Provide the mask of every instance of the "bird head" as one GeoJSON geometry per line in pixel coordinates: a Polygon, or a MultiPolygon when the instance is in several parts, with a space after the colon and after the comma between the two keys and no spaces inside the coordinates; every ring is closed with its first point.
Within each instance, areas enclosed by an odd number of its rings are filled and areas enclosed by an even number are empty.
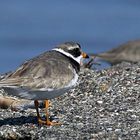
{"type": "Polygon", "coordinates": [[[81,50],[81,48],[80,44],[79,44],[75,42],[66,42],[62,44],[61,44],[54,49],[52,49],[58,51],[62,53],[68,57],[72,58],[74,60],[80,64],[81,64],[83,59],[88,58],[90,57],[86,54],[86,53],[81,50]]]}

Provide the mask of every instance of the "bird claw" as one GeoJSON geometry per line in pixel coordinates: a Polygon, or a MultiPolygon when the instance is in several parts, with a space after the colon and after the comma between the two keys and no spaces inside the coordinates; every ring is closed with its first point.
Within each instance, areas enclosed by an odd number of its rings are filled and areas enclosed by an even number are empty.
{"type": "Polygon", "coordinates": [[[57,125],[61,125],[61,123],[59,122],[53,122],[49,120],[47,120],[45,121],[40,118],[39,117],[38,122],[41,126],[42,125],[53,126],[57,125]]]}

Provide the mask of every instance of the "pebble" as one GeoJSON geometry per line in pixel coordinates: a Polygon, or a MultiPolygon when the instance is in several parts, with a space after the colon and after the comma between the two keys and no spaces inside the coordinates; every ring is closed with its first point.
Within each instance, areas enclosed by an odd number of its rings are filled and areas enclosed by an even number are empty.
{"type": "Polygon", "coordinates": [[[100,100],[96,102],[99,104],[102,104],[104,102],[100,100]]]}
{"type": "Polygon", "coordinates": [[[53,140],[62,139],[60,140],[73,139],[77,139],[86,140],[93,139],[101,140],[99,139],[105,140],[120,139],[118,140],[135,139],[140,139],[140,122],[139,118],[140,114],[140,63],[135,64],[123,62],[123,63],[116,65],[104,70],[82,69],[80,73],[79,84],[73,89],[59,98],[51,100],[52,105],[49,111],[52,115],[56,113],[62,125],[58,126],[38,126],[37,121],[36,114],[32,111],[27,110],[16,112],[9,109],[1,109],[0,114],[0,139],[32,139],[44,140],[48,139],[53,140]]]}

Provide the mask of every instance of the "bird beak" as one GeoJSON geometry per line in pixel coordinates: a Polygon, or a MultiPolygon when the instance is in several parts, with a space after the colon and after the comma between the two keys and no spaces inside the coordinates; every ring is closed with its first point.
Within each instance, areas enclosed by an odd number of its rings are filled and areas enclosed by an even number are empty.
{"type": "Polygon", "coordinates": [[[82,52],[82,57],[85,58],[89,58],[89,57],[86,53],[82,52]]]}

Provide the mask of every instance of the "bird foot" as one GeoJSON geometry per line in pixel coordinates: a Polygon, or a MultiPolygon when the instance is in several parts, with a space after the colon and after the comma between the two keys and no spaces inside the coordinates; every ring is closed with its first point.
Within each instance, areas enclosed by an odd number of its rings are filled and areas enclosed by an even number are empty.
{"type": "Polygon", "coordinates": [[[57,122],[53,122],[49,120],[47,120],[45,121],[39,118],[38,121],[39,124],[42,125],[53,126],[57,125],[61,125],[61,123],[57,122]]]}

